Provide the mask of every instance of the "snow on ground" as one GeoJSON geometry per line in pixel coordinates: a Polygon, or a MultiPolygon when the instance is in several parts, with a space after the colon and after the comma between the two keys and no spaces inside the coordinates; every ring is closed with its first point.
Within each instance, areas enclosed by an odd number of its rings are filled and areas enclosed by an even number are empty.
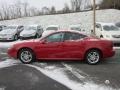
{"type": "Polygon", "coordinates": [[[7,60],[0,62],[0,68],[10,67],[11,66],[21,63],[19,60],[7,59],[7,60]]]}
{"type": "MultiPolygon", "coordinates": [[[[61,26],[61,29],[67,29],[69,25],[80,24],[81,24],[82,29],[84,29],[90,33],[91,28],[92,30],[93,24],[92,26],[93,22],[93,11],[88,11],[86,12],[73,13],[69,14],[51,15],[42,16],[30,17],[22,18],[11,20],[0,21],[0,24],[4,24],[7,25],[12,24],[10,23],[17,25],[15,24],[24,25],[39,24],[43,26],[44,27],[45,27],[52,24],[56,25],[57,24],[61,26]]],[[[112,9],[107,9],[103,10],[98,10],[96,11],[97,15],[97,22],[120,22],[120,10],[112,9]]],[[[14,44],[22,41],[16,41],[14,42],[0,42],[0,48],[3,47],[10,47],[14,44]]]]}
{"type": "MultiPolygon", "coordinates": [[[[57,24],[61,26],[61,29],[67,29],[69,25],[74,24],[80,24],[82,25],[82,29],[84,29],[88,31],[90,31],[92,29],[93,25],[92,26],[93,22],[93,11],[86,11],[88,12],[84,12],[74,13],[68,14],[52,15],[40,16],[32,17],[22,18],[11,20],[9,20],[1,21],[0,24],[7,24],[7,25],[12,23],[13,24],[27,25],[32,24],[39,24],[43,26],[44,27],[45,27],[52,24],[56,25],[57,24]]],[[[96,11],[97,15],[97,22],[119,22],[120,20],[119,14],[120,16],[120,10],[112,9],[108,9],[104,10],[98,10],[96,11]]]]}
{"type": "MultiPolygon", "coordinates": [[[[85,82],[85,84],[82,84],[79,82],[69,79],[66,73],[65,74],[65,69],[63,68],[59,68],[55,66],[51,65],[53,66],[47,66],[44,68],[39,67],[34,65],[28,65],[26,66],[32,67],[36,69],[44,74],[49,77],[64,85],[72,90],[114,90],[114,89],[109,87],[109,86],[98,85],[94,83],[89,81],[90,82],[85,82]]],[[[79,76],[77,72],[77,75],[73,70],[74,75],[75,73],[79,78],[80,79],[86,78],[85,77],[79,74],[79,76]]],[[[70,67],[68,68],[72,68],[74,67],[70,67]]]]}

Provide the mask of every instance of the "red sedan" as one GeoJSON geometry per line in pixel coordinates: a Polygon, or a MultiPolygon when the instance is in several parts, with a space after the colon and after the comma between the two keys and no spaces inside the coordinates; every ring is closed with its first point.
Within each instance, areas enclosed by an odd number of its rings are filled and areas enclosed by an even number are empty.
{"type": "Polygon", "coordinates": [[[115,52],[113,49],[113,45],[111,41],[106,40],[102,40],[94,37],[90,37],[86,35],[79,33],[81,32],[73,31],[57,31],[39,39],[40,40],[32,40],[28,42],[24,42],[22,43],[16,44],[8,50],[9,57],[10,56],[14,58],[18,58],[22,62],[26,64],[33,62],[33,61],[42,59],[43,60],[84,60],[89,64],[96,64],[100,62],[103,58],[106,58],[114,56],[115,52]]]}

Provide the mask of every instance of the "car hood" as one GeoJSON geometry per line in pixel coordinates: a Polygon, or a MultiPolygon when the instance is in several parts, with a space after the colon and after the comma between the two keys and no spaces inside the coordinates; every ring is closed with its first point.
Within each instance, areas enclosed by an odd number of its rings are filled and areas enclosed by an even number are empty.
{"type": "Polygon", "coordinates": [[[104,34],[113,35],[120,35],[120,31],[105,31],[104,34]]]}
{"type": "Polygon", "coordinates": [[[7,30],[2,30],[0,33],[1,34],[12,34],[16,33],[16,30],[6,29],[7,30]]]}
{"type": "Polygon", "coordinates": [[[47,30],[49,31],[44,31],[42,35],[43,36],[45,36],[54,32],[56,30],[47,30]]]}
{"type": "Polygon", "coordinates": [[[32,34],[36,32],[35,30],[23,30],[20,34],[20,35],[24,35],[25,33],[25,35],[30,34],[32,34]]]}

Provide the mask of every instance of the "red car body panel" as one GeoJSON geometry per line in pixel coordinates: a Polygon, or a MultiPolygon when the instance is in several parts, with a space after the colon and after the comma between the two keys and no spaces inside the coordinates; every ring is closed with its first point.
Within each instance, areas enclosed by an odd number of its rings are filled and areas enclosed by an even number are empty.
{"type": "Polygon", "coordinates": [[[87,51],[91,49],[96,49],[100,50],[102,54],[102,58],[106,58],[114,56],[115,52],[113,49],[113,45],[111,41],[98,39],[96,38],[90,37],[86,37],[88,38],[85,38],[81,40],[71,40],[60,42],[45,43],[41,42],[44,40],[43,39],[39,40],[32,40],[28,42],[24,42],[22,43],[16,44],[11,48],[8,50],[8,53],[10,57],[18,58],[18,56],[17,56],[20,49],[24,48],[28,48],[32,50],[35,54],[37,59],[45,59],[52,60],[50,59],[54,60],[53,59],[59,60],[63,59],[68,60],[74,59],[75,60],[83,60],[87,51]]]}

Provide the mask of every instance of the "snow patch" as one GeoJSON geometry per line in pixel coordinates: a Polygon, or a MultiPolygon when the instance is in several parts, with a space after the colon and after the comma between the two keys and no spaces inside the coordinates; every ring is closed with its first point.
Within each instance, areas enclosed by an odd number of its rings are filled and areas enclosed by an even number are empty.
{"type": "Polygon", "coordinates": [[[0,62],[0,68],[3,68],[12,66],[16,65],[20,63],[20,61],[15,60],[11,59],[7,59],[7,60],[0,62]]]}
{"type": "MultiPolygon", "coordinates": [[[[90,83],[86,82],[85,84],[82,84],[76,81],[70,80],[66,74],[65,75],[65,70],[62,68],[58,68],[54,66],[54,71],[52,66],[52,68],[52,70],[47,70],[49,69],[39,67],[37,66],[32,65],[28,65],[26,66],[32,67],[36,69],[44,74],[52,79],[53,79],[58,82],[64,85],[72,90],[115,90],[109,87],[99,85],[93,84],[95,83],[92,83],[88,82],[90,83]]],[[[47,68],[51,68],[51,67],[49,67],[47,68]]]]}
{"type": "Polygon", "coordinates": [[[7,48],[11,47],[15,44],[21,42],[19,41],[16,41],[12,42],[0,42],[0,48],[7,48]]]}
{"type": "Polygon", "coordinates": [[[1,88],[0,86],[0,90],[5,90],[5,87],[3,87],[1,88]]]}

